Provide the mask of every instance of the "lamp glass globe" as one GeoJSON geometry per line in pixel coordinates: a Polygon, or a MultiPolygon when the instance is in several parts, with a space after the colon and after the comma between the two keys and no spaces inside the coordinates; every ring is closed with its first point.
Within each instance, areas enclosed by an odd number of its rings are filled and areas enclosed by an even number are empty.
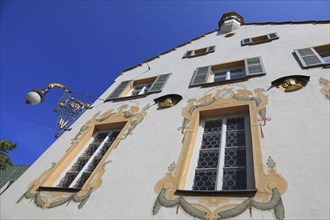
{"type": "Polygon", "coordinates": [[[36,92],[33,91],[29,92],[26,96],[26,103],[30,105],[36,105],[40,103],[41,101],[41,96],[36,92]]]}

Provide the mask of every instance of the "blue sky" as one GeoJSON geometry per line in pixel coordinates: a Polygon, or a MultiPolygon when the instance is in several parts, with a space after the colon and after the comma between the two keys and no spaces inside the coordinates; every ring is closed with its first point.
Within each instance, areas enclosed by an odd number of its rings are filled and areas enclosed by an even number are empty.
{"type": "MultiPolygon", "coordinates": [[[[225,13],[235,11],[244,17],[246,23],[259,22],[268,22],[320,20],[329,20],[329,1],[260,1],[239,1],[233,0],[221,1],[87,1],[64,1],[60,0],[28,1],[7,1],[1,0],[0,14],[1,18],[1,63],[1,109],[0,136],[1,140],[10,140],[18,145],[16,150],[10,154],[15,165],[31,165],[55,140],[57,115],[53,112],[62,93],[60,89],[53,89],[48,93],[44,102],[36,106],[28,106],[25,102],[25,94],[34,88],[43,89],[50,83],[56,82],[64,84],[73,91],[98,97],[111,85],[120,72],[142,62],[145,57],[149,59],[201,35],[216,29],[219,18],[225,13]]],[[[77,96],[87,102],[91,103],[96,99],[77,96]]]]}

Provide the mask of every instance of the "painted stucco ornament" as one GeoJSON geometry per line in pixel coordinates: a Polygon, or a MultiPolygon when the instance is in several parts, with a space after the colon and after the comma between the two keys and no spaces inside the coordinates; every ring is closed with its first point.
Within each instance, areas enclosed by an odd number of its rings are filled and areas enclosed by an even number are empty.
{"type": "Polygon", "coordinates": [[[277,173],[274,160],[269,157],[267,164],[268,169],[265,168],[261,152],[260,137],[261,126],[265,126],[266,122],[270,120],[266,115],[266,107],[268,103],[268,98],[264,93],[264,89],[255,89],[254,91],[243,89],[224,88],[217,90],[210,94],[206,94],[202,97],[198,99],[190,99],[182,111],[183,119],[183,123],[179,129],[183,135],[182,150],[176,163],[175,170],[171,169],[171,172],[167,172],[165,176],[158,181],[155,186],[155,191],[158,195],[153,207],[152,214],[157,215],[163,207],[167,208],[176,207],[177,212],[181,209],[186,213],[196,218],[201,219],[211,220],[232,218],[238,216],[247,210],[249,210],[251,217],[253,209],[257,209],[265,211],[273,211],[275,218],[279,220],[284,219],[285,214],[281,196],[287,189],[287,182],[281,175],[277,173]],[[191,142],[194,139],[199,122],[198,118],[201,113],[206,111],[237,106],[249,106],[249,110],[251,122],[251,133],[253,141],[252,146],[254,165],[254,170],[255,182],[257,193],[251,198],[245,197],[213,196],[181,195],[175,192],[183,187],[187,174],[187,168],[192,155],[193,149],[191,142]]]}
{"type": "Polygon", "coordinates": [[[80,129],[76,136],[72,140],[71,145],[66,152],[62,159],[57,163],[53,163],[51,168],[50,168],[44,172],[30,184],[27,191],[18,199],[17,203],[21,202],[24,198],[34,200],[36,206],[44,209],[48,208],[52,208],[73,202],[79,203],[78,208],[79,210],[85,205],[92,193],[100,187],[102,183],[102,177],[105,172],[105,165],[112,161],[105,161],[111,153],[116,148],[120,141],[130,135],[138,124],[142,122],[147,113],[146,111],[150,108],[149,104],[140,111],[138,106],[121,105],[117,110],[111,109],[103,113],[99,112],[94,115],[92,119],[88,120],[80,129]],[[127,121],[127,122],[123,129],[99,163],[82,188],[77,192],[66,190],[67,191],[60,190],[56,190],[56,187],[44,187],[44,183],[51,178],[51,175],[56,172],[62,172],[64,168],[59,168],[60,165],[66,157],[70,158],[70,154],[78,147],[86,143],[85,142],[84,138],[88,133],[92,133],[95,126],[113,123],[114,121],[118,122],[123,121],[127,121]],[[40,190],[41,188],[45,189],[40,190]]]}
{"type": "Polygon", "coordinates": [[[322,86],[320,90],[323,95],[328,99],[330,100],[330,84],[329,80],[328,80],[324,78],[320,78],[319,80],[319,84],[322,86]]]}

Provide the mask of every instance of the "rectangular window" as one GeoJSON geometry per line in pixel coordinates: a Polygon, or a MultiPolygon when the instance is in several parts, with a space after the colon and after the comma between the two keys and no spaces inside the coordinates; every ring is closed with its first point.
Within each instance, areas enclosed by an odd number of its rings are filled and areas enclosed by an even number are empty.
{"type": "Polygon", "coordinates": [[[243,78],[245,77],[245,70],[243,66],[238,66],[240,67],[235,67],[227,69],[218,70],[214,71],[213,72],[212,77],[213,75],[213,79],[210,79],[211,82],[222,82],[227,80],[231,80],[243,78]]]}
{"type": "Polygon", "coordinates": [[[203,55],[207,55],[205,54],[211,53],[215,51],[215,47],[216,47],[214,44],[213,46],[202,48],[194,50],[190,50],[185,53],[183,57],[184,58],[189,58],[198,56],[203,55]]]}
{"type": "Polygon", "coordinates": [[[122,129],[111,129],[113,130],[101,131],[96,132],[86,145],[81,154],[77,156],[77,160],[73,161],[71,166],[59,180],[55,185],[56,187],[65,188],[82,188],[85,183],[101,160],[109,149],[110,147],[117,137],[121,130],[122,129]]]}
{"type": "Polygon", "coordinates": [[[194,151],[192,161],[191,161],[186,190],[203,191],[224,191],[245,190],[254,188],[254,181],[250,132],[250,126],[248,114],[233,115],[230,115],[212,118],[202,118],[194,151]]]}
{"type": "Polygon", "coordinates": [[[326,45],[324,45],[310,48],[296,49],[294,51],[301,64],[303,68],[322,66],[328,67],[330,63],[330,44],[326,45]]]}
{"type": "Polygon", "coordinates": [[[276,33],[266,34],[268,35],[257,36],[252,38],[248,38],[241,40],[241,44],[242,46],[249,45],[253,45],[261,43],[269,42],[273,40],[279,39],[279,37],[277,33],[275,32],[276,33]]]}
{"type": "Polygon", "coordinates": [[[106,101],[114,100],[126,98],[132,98],[150,94],[150,93],[154,93],[161,92],[171,74],[171,73],[167,74],[163,74],[156,77],[144,78],[145,79],[134,80],[122,81],[108,97],[106,101]]]}
{"type": "Polygon", "coordinates": [[[148,91],[151,86],[152,83],[150,82],[151,83],[139,84],[133,85],[133,87],[130,92],[127,96],[135,96],[145,94],[147,94],[148,91]]]}
{"type": "Polygon", "coordinates": [[[250,77],[260,76],[266,74],[261,57],[254,57],[243,60],[227,63],[215,65],[210,66],[200,67],[195,70],[190,83],[190,87],[204,85],[212,85],[217,83],[226,82],[231,82],[234,80],[243,79],[247,79],[250,77]]]}

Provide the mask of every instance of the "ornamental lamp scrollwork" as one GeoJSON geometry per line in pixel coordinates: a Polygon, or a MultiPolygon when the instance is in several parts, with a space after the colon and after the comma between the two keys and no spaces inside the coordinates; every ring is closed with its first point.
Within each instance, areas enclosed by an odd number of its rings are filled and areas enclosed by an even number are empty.
{"type": "Polygon", "coordinates": [[[58,131],[55,137],[59,137],[64,131],[71,130],[69,128],[76,119],[86,110],[91,108],[90,104],[88,104],[77,99],[72,96],[73,92],[63,85],[58,83],[50,83],[45,89],[41,90],[33,88],[31,92],[27,93],[26,98],[26,103],[33,106],[37,105],[45,100],[45,95],[53,88],[58,88],[62,90],[63,94],[59,101],[57,106],[54,112],[58,115],[58,119],[56,125],[58,131]]]}

